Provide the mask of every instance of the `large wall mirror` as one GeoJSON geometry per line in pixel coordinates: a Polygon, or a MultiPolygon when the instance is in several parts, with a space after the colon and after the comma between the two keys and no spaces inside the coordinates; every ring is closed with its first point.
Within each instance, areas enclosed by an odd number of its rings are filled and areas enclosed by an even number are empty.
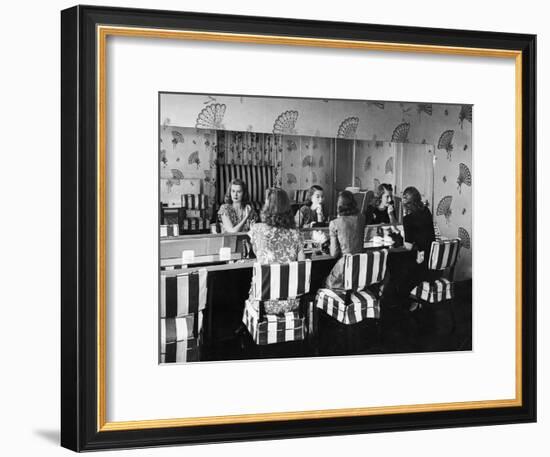
{"type": "Polygon", "coordinates": [[[250,202],[259,214],[264,200],[265,190],[279,181],[291,200],[295,211],[306,202],[308,189],[314,185],[323,187],[328,216],[336,215],[336,199],[339,192],[345,189],[352,190],[362,211],[371,203],[380,183],[392,184],[397,201],[405,187],[414,186],[419,190],[423,199],[433,209],[434,200],[434,145],[421,144],[290,135],[276,135],[257,132],[243,132],[189,128],[172,128],[161,135],[162,143],[170,145],[162,149],[161,164],[184,162],[186,173],[161,165],[159,190],[164,224],[180,224],[178,236],[221,232],[217,212],[223,203],[230,181],[234,178],[242,179],[248,186],[250,202]]]}

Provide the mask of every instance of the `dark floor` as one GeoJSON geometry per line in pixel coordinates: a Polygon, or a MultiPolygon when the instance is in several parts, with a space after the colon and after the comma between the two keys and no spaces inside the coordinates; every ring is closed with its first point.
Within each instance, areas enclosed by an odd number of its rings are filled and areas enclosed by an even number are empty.
{"type": "Polygon", "coordinates": [[[391,312],[382,310],[380,320],[367,320],[355,325],[343,325],[319,311],[318,330],[317,335],[304,342],[294,342],[261,346],[256,346],[245,328],[238,332],[238,316],[231,315],[224,319],[216,319],[217,334],[222,336],[203,346],[200,360],[236,360],[260,358],[273,358],[327,356],[358,354],[375,354],[454,351],[472,350],[472,325],[471,282],[457,283],[455,300],[436,305],[426,306],[413,312],[401,310],[391,312]]]}

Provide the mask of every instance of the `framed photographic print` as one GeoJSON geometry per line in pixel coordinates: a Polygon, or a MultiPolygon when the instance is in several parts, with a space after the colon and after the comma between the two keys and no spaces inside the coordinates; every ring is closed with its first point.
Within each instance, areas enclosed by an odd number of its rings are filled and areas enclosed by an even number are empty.
{"type": "Polygon", "coordinates": [[[76,451],[536,421],[536,296],[535,35],[82,6],[62,11],[62,445],[76,451]]]}

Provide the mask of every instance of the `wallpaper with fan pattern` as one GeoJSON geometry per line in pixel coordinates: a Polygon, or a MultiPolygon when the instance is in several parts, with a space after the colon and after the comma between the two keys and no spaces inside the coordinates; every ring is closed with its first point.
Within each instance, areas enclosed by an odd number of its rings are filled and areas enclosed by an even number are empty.
{"type": "MultiPolygon", "coordinates": [[[[456,279],[471,278],[472,224],[471,216],[473,175],[472,166],[472,105],[419,103],[378,101],[358,101],[311,99],[194,95],[181,94],[161,94],[161,124],[165,126],[184,126],[202,129],[218,129],[316,137],[335,137],[371,140],[434,144],[436,152],[434,191],[434,215],[443,236],[462,238],[463,245],[456,272],[456,279]]],[[[278,170],[276,183],[280,185],[287,178],[283,170],[278,170]]],[[[171,138],[168,132],[168,146],[162,146],[167,152],[171,146],[171,138]]]]}
{"type": "Polygon", "coordinates": [[[395,183],[394,173],[395,149],[391,143],[380,141],[356,141],[355,186],[365,189],[374,190],[382,183],[395,183]]]}
{"type": "MultiPolygon", "coordinates": [[[[307,189],[315,184],[320,186],[327,190],[331,188],[333,168],[332,159],[332,141],[330,138],[303,136],[300,136],[282,135],[283,153],[281,176],[281,181],[278,185],[284,188],[292,199],[295,190],[302,189],[307,189]]],[[[327,209],[332,207],[332,192],[325,192],[325,201],[327,209]]]]}
{"type": "Polygon", "coordinates": [[[207,195],[208,199],[207,216],[211,216],[212,203],[215,198],[215,185],[216,175],[215,171],[216,151],[216,131],[211,131],[192,128],[176,127],[164,125],[160,129],[160,201],[167,204],[176,203],[169,206],[179,206],[185,179],[201,179],[199,192],[207,195]]]}

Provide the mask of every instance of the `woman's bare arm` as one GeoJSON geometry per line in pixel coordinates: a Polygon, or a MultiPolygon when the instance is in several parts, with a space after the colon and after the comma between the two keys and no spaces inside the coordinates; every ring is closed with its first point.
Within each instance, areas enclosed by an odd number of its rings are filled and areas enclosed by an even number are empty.
{"type": "Polygon", "coordinates": [[[227,215],[222,215],[221,217],[225,232],[231,233],[235,233],[240,232],[243,226],[246,222],[248,218],[248,214],[247,213],[240,222],[235,225],[233,225],[230,219],[227,215]]]}

